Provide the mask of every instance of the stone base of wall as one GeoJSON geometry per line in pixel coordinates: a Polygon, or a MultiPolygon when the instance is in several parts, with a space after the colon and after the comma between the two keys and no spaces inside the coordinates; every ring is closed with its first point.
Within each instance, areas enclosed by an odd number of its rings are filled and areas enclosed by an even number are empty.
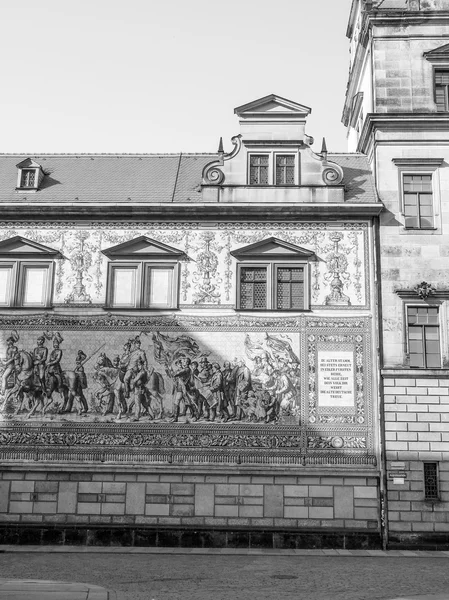
{"type": "Polygon", "coordinates": [[[129,547],[222,548],[261,548],[284,549],[377,549],[382,548],[380,532],[370,531],[300,530],[252,530],[247,528],[223,529],[197,528],[127,528],[121,527],[99,528],[19,526],[0,526],[0,544],[14,545],[119,546],[129,547]]]}
{"type": "Polygon", "coordinates": [[[444,534],[432,533],[419,533],[415,534],[395,532],[394,534],[390,533],[389,538],[388,549],[391,550],[397,549],[404,550],[426,550],[433,551],[437,550],[442,551],[449,551],[449,533],[444,534]]]}
{"type": "Polygon", "coordinates": [[[55,527],[116,528],[203,528],[233,531],[242,527],[251,530],[328,530],[376,532],[380,530],[378,480],[375,474],[342,472],[334,475],[317,471],[296,475],[263,470],[256,472],[231,470],[227,472],[199,471],[195,466],[160,470],[129,466],[126,471],[92,465],[80,467],[46,467],[42,465],[39,469],[13,468],[0,472],[0,525],[55,527]]]}

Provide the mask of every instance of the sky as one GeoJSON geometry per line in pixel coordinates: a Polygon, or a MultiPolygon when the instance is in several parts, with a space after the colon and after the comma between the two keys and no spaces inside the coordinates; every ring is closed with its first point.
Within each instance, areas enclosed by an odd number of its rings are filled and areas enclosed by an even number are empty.
{"type": "Polygon", "coordinates": [[[314,150],[319,152],[323,135],[330,151],[346,152],[346,135],[341,119],[349,65],[349,43],[345,35],[351,0],[232,0],[220,3],[208,0],[29,0],[4,0],[1,7],[0,32],[0,90],[0,153],[136,153],[215,152],[222,135],[226,152],[231,150],[230,138],[240,132],[234,108],[272,93],[313,108],[305,131],[315,138],[314,150]]]}

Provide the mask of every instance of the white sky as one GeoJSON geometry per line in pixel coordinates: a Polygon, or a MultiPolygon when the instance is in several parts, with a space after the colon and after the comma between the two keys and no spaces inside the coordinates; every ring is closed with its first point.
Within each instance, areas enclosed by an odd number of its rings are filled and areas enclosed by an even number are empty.
{"type": "Polygon", "coordinates": [[[315,138],[314,150],[319,152],[322,137],[326,136],[329,150],[346,152],[346,139],[341,117],[349,65],[348,41],[345,35],[351,0],[230,0],[220,3],[207,0],[3,0],[0,15],[1,86],[0,107],[0,152],[215,152],[221,135],[227,152],[231,149],[230,137],[239,133],[238,119],[233,112],[235,107],[272,93],[312,107],[306,131],[315,138]]]}

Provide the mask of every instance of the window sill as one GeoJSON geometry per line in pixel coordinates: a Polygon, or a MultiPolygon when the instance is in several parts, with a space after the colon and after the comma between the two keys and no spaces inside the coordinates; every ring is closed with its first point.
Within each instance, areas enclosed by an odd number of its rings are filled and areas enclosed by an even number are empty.
{"type": "Polygon", "coordinates": [[[126,311],[127,312],[131,311],[140,312],[146,311],[147,312],[175,311],[179,311],[179,307],[120,307],[103,305],[102,308],[103,310],[111,312],[111,311],[118,312],[126,311]]]}
{"type": "Polygon", "coordinates": [[[17,188],[16,186],[15,191],[18,193],[35,193],[39,191],[39,189],[37,188],[27,188],[29,187],[23,188],[17,188]]]}
{"type": "Polygon", "coordinates": [[[0,305],[0,310],[30,310],[34,311],[39,310],[44,310],[46,311],[54,309],[54,305],[45,305],[47,306],[38,305],[32,306],[14,305],[3,306],[5,305],[1,306],[0,305]]]}

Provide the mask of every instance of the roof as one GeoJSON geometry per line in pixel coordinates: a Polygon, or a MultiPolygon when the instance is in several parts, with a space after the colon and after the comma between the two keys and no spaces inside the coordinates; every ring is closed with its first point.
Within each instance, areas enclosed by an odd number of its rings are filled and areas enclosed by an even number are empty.
{"type": "MultiPolygon", "coordinates": [[[[202,201],[201,190],[202,173],[205,166],[219,158],[217,154],[166,154],[130,155],[80,154],[0,155],[0,203],[64,204],[91,203],[98,205],[102,203],[135,204],[193,203],[202,201]],[[46,175],[38,191],[34,194],[16,190],[17,180],[17,164],[28,157],[41,165],[46,175]]],[[[345,201],[360,203],[378,202],[373,179],[366,156],[362,154],[340,154],[328,153],[328,159],[340,165],[344,170],[345,201]]]]}
{"type": "Polygon", "coordinates": [[[338,154],[329,152],[328,159],[336,163],[342,167],[344,173],[344,177],[342,183],[345,188],[345,201],[357,203],[375,203],[379,202],[372,173],[366,155],[359,153],[338,154]]]}
{"type": "Polygon", "coordinates": [[[203,169],[205,165],[218,158],[217,154],[130,155],[104,155],[100,154],[60,155],[43,154],[39,155],[0,155],[0,202],[17,202],[74,203],[78,202],[143,203],[194,202],[200,200],[199,186],[203,169]],[[25,158],[30,158],[41,165],[46,175],[37,193],[16,192],[17,176],[17,164],[25,158]]]}

